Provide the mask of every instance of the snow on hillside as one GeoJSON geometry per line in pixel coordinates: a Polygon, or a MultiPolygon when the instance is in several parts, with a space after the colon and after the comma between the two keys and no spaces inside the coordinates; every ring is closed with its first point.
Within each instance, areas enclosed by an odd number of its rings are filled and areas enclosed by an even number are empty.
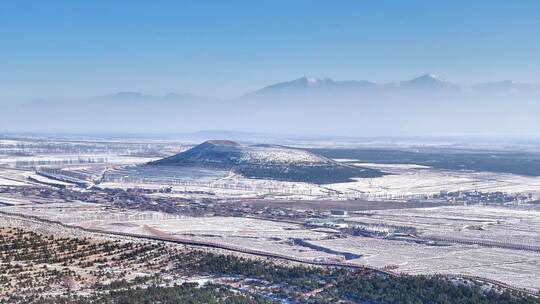
{"type": "Polygon", "coordinates": [[[275,146],[249,146],[244,150],[242,151],[240,160],[241,162],[260,163],[285,164],[310,164],[314,165],[319,164],[329,164],[330,160],[321,156],[309,152],[304,150],[275,146]]]}
{"type": "Polygon", "coordinates": [[[378,170],[362,168],[339,163],[327,158],[302,149],[271,145],[241,145],[235,142],[219,140],[212,140],[203,143],[189,150],[148,164],[152,166],[165,166],[210,168],[216,170],[230,170],[249,178],[281,180],[286,181],[308,182],[321,184],[352,181],[352,177],[377,177],[384,174],[378,170]]]}
{"type": "Polygon", "coordinates": [[[226,165],[230,166],[237,165],[314,165],[342,166],[336,162],[323,156],[312,153],[306,150],[276,145],[241,145],[233,141],[217,140],[209,140],[187,151],[156,162],[154,163],[166,163],[173,164],[186,163],[197,164],[208,163],[226,165]]]}

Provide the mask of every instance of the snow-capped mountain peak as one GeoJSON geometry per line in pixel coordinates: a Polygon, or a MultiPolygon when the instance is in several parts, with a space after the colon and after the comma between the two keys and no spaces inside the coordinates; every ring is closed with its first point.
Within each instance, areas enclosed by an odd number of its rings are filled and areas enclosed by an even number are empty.
{"type": "Polygon", "coordinates": [[[280,84],[290,84],[295,85],[301,87],[311,87],[322,86],[332,84],[335,82],[332,79],[328,78],[321,78],[309,77],[305,76],[298,79],[294,80],[290,82],[284,82],[280,84]]]}
{"type": "Polygon", "coordinates": [[[431,79],[434,80],[442,81],[446,81],[446,80],[437,75],[433,74],[428,74],[430,73],[426,74],[425,74],[417,78],[431,79]]]}
{"type": "Polygon", "coordinates": [[[398,86],[399,88],[406,89],[424,90],[435,89],[453,89],[458,87],[450,82],[436,75],[432,74],[425,74],[410,80],[405,81],[401,81],[398,86]]]}
{"type": "Polygon", "coordinates": [[[283,82],[268,86],[254,92],[248,95],[264,95],[276,93],[281,94],[291,92],[299,92],[313,90],[333,90],[333,91],[341,89],[357,89],[374,88],[378,86],[377,84],[367,81],[356,81],[352,80],[346,81],[336,81],[330,78],[317,78],[305,76],[291,81],[283,82]]]}

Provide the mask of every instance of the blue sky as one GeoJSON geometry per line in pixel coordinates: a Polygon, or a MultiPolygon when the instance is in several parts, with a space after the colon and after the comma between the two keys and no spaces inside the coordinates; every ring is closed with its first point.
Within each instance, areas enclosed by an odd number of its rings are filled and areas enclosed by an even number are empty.
{"type": "Polygon", "coordinates": [[[485,81],[509,79],[524,82],[540,82],[540,0],[507,1],[461,1],[457,0],[439,1],[361,1],[278,1],[36,1],[2,1],[0,8],[0,102],[19,99],[92,96],[121,91],[139,91],[156,94],[191,92],[204,95],[230,97],[270,84],[303,76],[328,77],[336,79],[366,79],[381,82],[398,81],[426,73],[433,73],[463,84],[485,81]]]}

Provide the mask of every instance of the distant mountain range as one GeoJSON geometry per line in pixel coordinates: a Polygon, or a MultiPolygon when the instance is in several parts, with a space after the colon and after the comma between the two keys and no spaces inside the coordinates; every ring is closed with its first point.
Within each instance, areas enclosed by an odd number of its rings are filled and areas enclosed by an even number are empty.
{"type": "Polygon", "coordinates": [[[136,92],[120,92],[97,97],[55,100],[40,99],[23,104],[3,105],[0,115],[0,132],[97,133],[164,133],[193,132],[201,130],[230,130],[257,133],[313,135],[382,136],[461,134],[540,134],[540,126],[537,116],[540,111],[540,86],[533,84],[526,84],[509,81],[488,82],[463,86],[434,75],[426,74],[413,79],[390,83],[377,83],[365,80],[338,81],[327,78],[310,78],[306,77],[274,84],[231,99],[224,99],[186,94],[171,93],[157,96],[136,92]]]}
{"type": "MultiPolygon", "coordinates": [[[[351,94],[365,92],[392,92],[398,94],[408,91],[415,91],[419,93],[438,92],[442,91],[451,92],[470,93],[495,95],[493,94],[509,95],[530,94],[528,95],[540,94],[540,85],[513,82],[508,80],[491,82],[485,82],[467,86],[459,85],[433,74],[426,74],[416,78],[392,83],[377,83],[366,80],[346,80],[340,81],[327,78],[317,78],[303,77],[270,85],[246,94],[231,100],[247,99],[260,96],[293,94],[300,93],[346,93],[351,94]]],[[[155,96],[138,92],[116,92],[115,93],[90,99],[96,100],[133,102],[144,101],[162,102],[167,101],[218,101],[223,99],[206,96],[201,96],[190,94],[169,93],[162,96],[155,96]]]]}
{"type": "Polygon", "coordinates": [[[329,78],[312,78],[304,77],[290,81],[283,82],[271,85],[247,94],[247,96],[292,93],[303,91],[330,90],[336,91],[343,90],[349,93],[354,91],[377,90],[393,91],[402,92],[403,90],[436,91],[444,90],[465,92],[515,94],[525,93],[529,94],[534,93],[540,93],[540,86],[531,84],[516,83],[512,81],[485,82],[470,86],[461,86],[438,76],[431,74],[426,74],[415,78],[395,83],[378,84],[367,80],[356,80],[336,81],[329,78]]]}
{"type": "Polygon", "coordinates": [[[279,92],[285,92],[295,90],[318,89],[369,89],[376,88],[378,85],[375,83],[367,81],[335,81],[331,79],[327,78],[313,78],[303,77],[298,79],[290,81],[274,84],[263,88],[250,94],[263,94],[279,92]]]}
{"type": "Polygon", "coordinates": [[[406,89],[416,89],[423,90],[428,89],[426,90],[435,89],[454,89],[458,87],[450,82],[446,80],[435,75],[430,74],[426,74],[419,77],[409,80],[400,82],[397,88],[406,89]]]}

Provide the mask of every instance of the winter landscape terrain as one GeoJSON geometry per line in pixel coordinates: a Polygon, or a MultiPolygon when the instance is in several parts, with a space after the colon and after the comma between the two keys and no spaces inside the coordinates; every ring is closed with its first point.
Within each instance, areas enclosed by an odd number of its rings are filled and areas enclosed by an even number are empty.
{"type": "Polygon", "coordinates": [[[507,1],[501,0],[387,0],[157,1],[103,0],[83,1],[0,1],[0,304],[534,304],[540,302],[540,0],[507,1]]]}
{"type": "MultiPolygon", "coordinates": [[[[196,141],[123,138],[112,139],[20,136],[6,135],[0,142],[0,217],[4,221],[30,221],[42,231],[68,231],[122,240],[158,240],[204,248],[216,248],[241,255],[261,256],[311,265],[329,264],[370,269],[394,275],[441,275],[499,289],[534,295],[539,291],[540,282],[536,273],[540,271],[540,175],[534,169],[539,152],[526,144],[515,151],[493,146],[489,149],[446,144],[434,145],[401,144],[367,149],[364,143],[345,144],[330,149],[327,140],[304,142],[294,148],[276,144],[239,143],[225,140],[196,141]],[[490,162],[493,157],[510,160],[502,167],[490,162]],[[529,163],[528,171],[523,171],[523,163],[529,163]]],[[[125,278],[129,283],[137,276],[151,276],[153,271],[149,268],[125,278]]],[[[82,292],[89,287],[74,283],[65,288],[71,292],[82,292]]]]}

